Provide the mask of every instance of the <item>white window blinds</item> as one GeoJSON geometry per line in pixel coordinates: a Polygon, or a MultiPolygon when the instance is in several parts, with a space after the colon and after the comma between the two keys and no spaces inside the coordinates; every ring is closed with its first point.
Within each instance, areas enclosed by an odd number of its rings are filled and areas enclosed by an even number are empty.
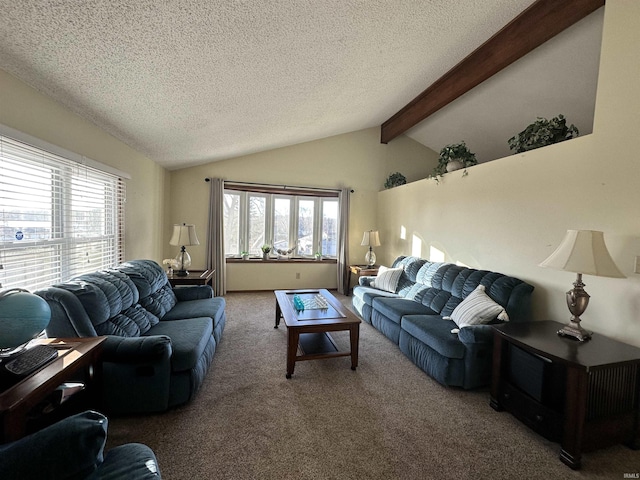
{"type": "Polygon", "coordinates": [[[20,287],[33,290],[61,282],[80,274],[114,266],[122,261],[124,254],[124,217],[125,183],[120,176],[105,172],[4,136],[0,136],[0,280],[2,288],[20,287]]]}

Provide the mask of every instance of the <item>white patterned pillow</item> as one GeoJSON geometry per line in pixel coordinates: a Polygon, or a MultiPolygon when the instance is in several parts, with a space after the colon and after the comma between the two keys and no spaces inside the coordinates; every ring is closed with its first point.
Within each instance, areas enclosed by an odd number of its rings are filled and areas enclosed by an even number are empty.
{"type": "Polygon", "coordinates": [[[376,288],[382,290],[394,293],[396,292],[398,285],[403,269],[401,268],[389,268],[384,266],[380,266],[378,272],[377,276],[371,285],[376,288]]]}
{"type": "Polygon", "coordinates": [[[497,318],[503,321],[509,321],[507,313],[503,307],[495,302],[486,294],[484,285],[478,285],[475,290],[468,295],[453,311],[450,317],[443,317],[444,319],[453,320],[460,328],[470,325],[486,324],[497,318]]]}

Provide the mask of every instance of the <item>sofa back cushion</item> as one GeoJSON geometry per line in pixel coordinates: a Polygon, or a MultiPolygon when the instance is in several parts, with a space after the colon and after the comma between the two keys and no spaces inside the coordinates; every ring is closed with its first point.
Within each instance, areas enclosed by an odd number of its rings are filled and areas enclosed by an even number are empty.
{"type": "Polygon", "coordinates": [[[55,285],[72,293],[78,298],[98,335],[114,335],[132,337],[139,336],[147,331],[158,322],[158,318],[143,308],[138,304],[139,296],[137,288],[125,274],[112,270],[105,270],[81,275],[67,282],[55,285]]]}
{"type": "Polygon", "coordinates": [[[177,299],[175,295],[165,272],[159,264],[151,260],[132,260],[116,266],[115,270],[123,273],[130,278],[135,285],[139,293],[139,301],[140,305],[160,319],[176,305],[177,299]]]}
{"type": "Polygon", "coordinates": [[[505,308],[509,317],[513,321],[528,320],[530,315],[530,296],[533,290],[532,286],[516,278],[493,272],[468,268],[452,264],[441,264],[431,279],[431,287],[423,294],[422,303],[443,316],[450,316],[459,303],[480,285],[485,286],[485,293],[494,301],[505,308]]]}
{"type": "Polygon", "coordinates": [[[394,261],[391,267],[395,268],[401,267],[404,270],[399,279],[396,291],[400,297],[406,298],[410,293],[412,288],[415,284],[417,275],[421,268],[427,261],[427,260],[412,256],[399,256],[394,261]]]}

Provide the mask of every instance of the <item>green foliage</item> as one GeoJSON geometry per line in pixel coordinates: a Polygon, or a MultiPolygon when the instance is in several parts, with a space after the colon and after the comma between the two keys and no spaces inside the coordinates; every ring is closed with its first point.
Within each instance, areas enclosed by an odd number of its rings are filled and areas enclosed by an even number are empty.
{"type": "Polygon", "coordinates": [[[262,245],[261,249],[264,254],[266,254],[270,252],[272,247],[270,245],[266,244],[265,244],[263,245],[262,245]]]}
{"type": "Polygon", "coordinates": [[[385,189],[389,189],[395,187],[406,184],[406,177],[398,172],[396,172],[389,175],[385,182],[384,187],[385,189]]]}
{"type": "Polygon", "coordinates": [[[521,132],[508,140],[509,147],[517,154],[577,137],[579,133],[578,129],[572,124],[567,127],[565,118],[562,114],[549,120],[538,116],[536,121],[528,126],[521,132]]]}
{"type": "Polygon", "coordinates": [[[455,160],[461,161],[464,169],[463,176],[467,175],[467,168],[478,164],[475,154],[470,151],[466,145],[464,140],[459,143],[447,145],[440,150],[438,164],[434,169],[431,176],[433,178],[438,182],[440,177],[446,173],[447,173],[447,166],[450,161],[455,160]]]}

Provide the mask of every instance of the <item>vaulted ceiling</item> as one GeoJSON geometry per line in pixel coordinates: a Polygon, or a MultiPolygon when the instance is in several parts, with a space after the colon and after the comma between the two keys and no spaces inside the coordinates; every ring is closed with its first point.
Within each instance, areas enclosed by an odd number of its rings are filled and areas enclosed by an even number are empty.
{"type": "MultiPolygon", "coordinates": [[[[483,0],[394,2],[386,0],[284,0],[264,2],[255,0],[135,0],[58,0],[0,0],[0,67],[171,170],[378,126],[528,7],[534,0],[483,0]]],[[[602,8],[408,131],[409,136],[438,151],[445,144],[464,139],[482,162],[509,154],[505,141],[539,116],[553,116],[562,112],[586,134],[591,131],[599,60],[602,8]]]]}

